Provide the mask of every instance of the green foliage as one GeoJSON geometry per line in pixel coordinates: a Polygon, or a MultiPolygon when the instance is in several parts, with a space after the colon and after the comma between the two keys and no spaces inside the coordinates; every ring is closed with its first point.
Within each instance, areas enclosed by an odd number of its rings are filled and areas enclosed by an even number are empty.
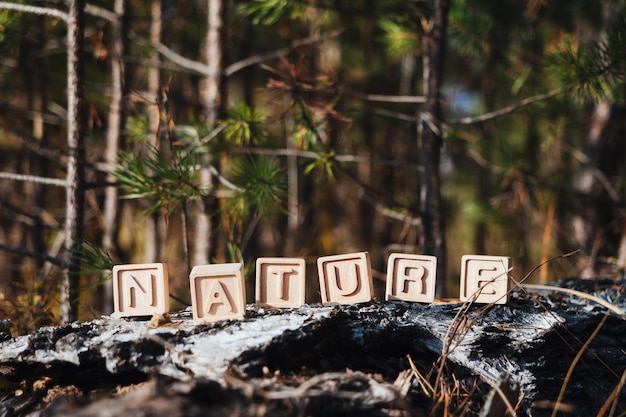
{"type": "Polygon", "coordinates": [[[252,17],[252,22],[255,26],[259,25],[270,26],[276,24],[284,15],[289,15],[290,19],[305,19],[306,15],[306,3],[287,0],[249,0],[238,5],[236,10],[239,15],[252,17]]]}
{"type": "Polygon", "coordinates": [[[89,275],[90,274],[100,274],[104,271],[108,271],[110,273],[106,274],[101,282],[105,281],[111,277],[110,272],[113,267],[115,262],[107,251],[103,250],[100,246],[88,240],[81,240],[79,243],[79,249],[77,255],[77,260],[81,267],[81,274],[89,275]]]}
{"type": "Polygon", "coordinates": [[[125,126],[124,133],[128,139],[132,143],[141,143],[145,142],[148,137],[148,132],[150,131],[147,117],[144,115],[138,115],[134,116],[127,117],[125,126]]]}
{"type": "Polygon", "coordinates": [[[317,180],[324,179],[331,181],[335,181],[335,177],[333,169],[335,161],[334,162],[335,151],[330,151],[320,155],[320,157],[307,165],[304,171],[305,174],[317,173],[318,175],[317,180]]]}
{"type": "Polygon", "coordinates": [[[197,165],[193,154],[186,155],[179,159],[175,165],[168,163],[155,147],[148,147],[148,156],[141,158],[131,153],[123,152],[119,154],[117,167],[113,174],[120,183],[120,187],[128,192],[122,197],[127,199],[148,198],[153,200],[152,205],[146,210],[146,214],[158,213],[165,215],[169,215],[177,208],[190,198],[199,196],[207,192],[197,187],[197,165]]]}
{"type": "Polygon", "coordinates": [[[379,23],[380,28],[384,31],[382,38],[387,48],[387,52],[394,57],[400,57],[408,54],[412,54],[416,55],[420,53],[420,38],[416,32],[392,20],[383,19],[379,23]]]}
{"type": "Polygon", "coordinates": [[[280,209],[287,194],[286,190],[287,186],[286,177],[283,168],[279,165],[277,160],[272,158],[261,157],[257,159],[251,158],[243,158],[234,162],[232,169],[232,182],[239,187],[237,194],[237,203],[240,213],[253,209],[256,215],[263,215],[275,209],[280,209]]]}
{"type": "Polygon", "coordinates": [[[251,144],[257,144],[263,141],[267,135],[265,128],[266,118],[264,114],[259,110],[252,108],[242,102],[229,109],[228,118],[223,121],[225,127],[223,131],[223,135],[229,144],[237,146],[248,146],[251,144]]]}
{"type": "Polygon", "coordinates": [[[552,65],[550,69],[561,81],[565,85],[575,85],[578,95],[592,100],[609,99],[614,99],[621,94],[626,78],[626,18],[622,17],[614,27],[607,31],[606,38],[595,42],[584,43],[574,37],[566,36],[562,41],[562,48],[551,57],[552,65]]]}

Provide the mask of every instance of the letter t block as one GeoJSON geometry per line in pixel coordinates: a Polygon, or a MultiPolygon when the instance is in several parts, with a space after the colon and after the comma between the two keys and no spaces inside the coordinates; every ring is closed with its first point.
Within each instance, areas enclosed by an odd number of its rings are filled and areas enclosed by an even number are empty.
{"type": "Polygon", "coordinates": [[[473,301],[477,303],[487,303],[504,304],[508,301],[509,281],[508,277],[510,260],[509,257],[474,255],[464,255],[462,258],[460,288],[460,297],[461,301],[473,301]]]}
{"type": "Polygon", "coordinates": [[[152,263],[148,264],[138,264],[118,265],[114,266],[112,271],[113,277],[114,313],[120,317],[139,316],[150,316],[154,314],[161,314],[169,312],[169,286],[167,265],[160,263],[152,263]]]}
{"type": "Polygon", "coordinates": [[[244,319],[246,303],[243,264],[239,263],[231,263],[229,264],[215,264],[195,266],[190,273],[190,283],[193,319],[198,322],[213,322],[231,319],[244,319]]]}
{"type": "Polygon", "coordinates": [[[392,253],[388,259],[385,300],[392,300],[429,303],[434,302],[436,279],[437,259],[435,256],[392,253]]]}
{"type": "Polygon", "coordinates": [[[258,258],[256,262],[256,295],[255,300],[257,305],[268,308],[295,308],[299,307],[305,303],[305,277],[306,269],[305,260],[300,258],[258,258]]]}

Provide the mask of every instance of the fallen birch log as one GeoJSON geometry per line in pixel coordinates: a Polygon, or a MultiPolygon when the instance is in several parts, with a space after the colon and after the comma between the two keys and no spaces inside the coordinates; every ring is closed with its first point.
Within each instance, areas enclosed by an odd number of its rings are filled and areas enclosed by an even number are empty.
{"type": "Polygon", "coordinates": [[[47,327],[25,336],[10,339],[5,325],[0,330],[0,415],[83,416],[223,416],[227,415],[314,416],[338,415],[397,416],[455,415],[498,416],[514,414],[524,416],[575,415],[620,415],[626,412],[626,318],[618,313],[626,308],[626,282],[569,280],[560,284],[598,297],[615,308],[609,309],[588,297],[559,291],[514,290],[507,305],[473,305],[469,303],[434,303],[378,302],[330,307],[306,306],[297,309],[267,310],[249,305],[245,320],[194,325],[190,309],[150,320],[104,318],[60,327],[47,327]]]}

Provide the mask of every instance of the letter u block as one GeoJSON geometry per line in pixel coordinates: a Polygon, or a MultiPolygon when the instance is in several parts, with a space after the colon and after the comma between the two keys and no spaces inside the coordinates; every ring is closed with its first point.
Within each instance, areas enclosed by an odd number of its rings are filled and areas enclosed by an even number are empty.
{"type": "Polygon", "coordinates": [[[239,263],[231,263],[229,264],[216,264],[195,266],[190,273],[190,283],[193,319],[198,322],[213,322],[230,319],[244,319],[246,303],[243,264],[239,263]]]}
{"type": "Polygon", "coordinates": [[[388,259],[385,300],[392,300],[429,303],[434,301],[436,278],[437,259],[435,256],[423,255],[392,253],[388,259]]]}
{"type": "Polygon", "coordinates": [[[477,255],[464,255],[462,259],[460,285],[460,298],[462,302],[473,301],[477,303],[487,303],[504,304],[508,302],[509,282],[508,278],[510,259],[509,257],[477,255]]]}
{"type": "Polygon", "coordinates": [[[151,263],[147,264],[131,264],[114,266],[112,271],[113,277],[114,313],[120,317],[137,316],[142,316],[167,313],[169,309],[169,286],[167,265],[160,263],[151,263]]]}
{"type": "Polygon", "coordinates": [[[256,292],[255,301],[258,306],[269,308],[295,308],[305,304],[305,279],[306,269],[305,260],[300,258],[258,258],[256,262],[256,292]]]}
{"type": "Polygon", "coordinates": [[[321,257],[317,260],[321,292],[322,302],[323,305],[351,304],[370,301],[373,296],[373,285],[369,255],[366,251],[360,253],[346,254],[321,257]]]}

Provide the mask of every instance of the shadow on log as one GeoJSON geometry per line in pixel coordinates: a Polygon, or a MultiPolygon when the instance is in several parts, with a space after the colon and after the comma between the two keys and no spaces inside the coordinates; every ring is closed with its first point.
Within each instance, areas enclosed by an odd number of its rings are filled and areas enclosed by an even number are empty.
{"type": "MultiPolygon", "coordinates": [[[[533,416],[566,415],[578,416],[621,415],[626,412],[626,319],[585,298],[557,292],[544,293],[515,290],[508,305],[379,303],[332,307],[304,306],[298,309],[267,311],[249,305],[245,320],[198,325],[192,323],[190,309],[170,315],[168,320],[155,321],[103,318],[89,322],[76,322],[68,326],[43,328],[27,336],[10,338],[4,325],[0,331],[0,350],[0,415],[77,416],[316,416],[340,415],[379,416],[423,416],[434,415],[499,416],[508,415],[533,416]]],[[[626,282],[569,280],[559,284],[594,294],[622,310],[626,309],[626,282]]]]}

